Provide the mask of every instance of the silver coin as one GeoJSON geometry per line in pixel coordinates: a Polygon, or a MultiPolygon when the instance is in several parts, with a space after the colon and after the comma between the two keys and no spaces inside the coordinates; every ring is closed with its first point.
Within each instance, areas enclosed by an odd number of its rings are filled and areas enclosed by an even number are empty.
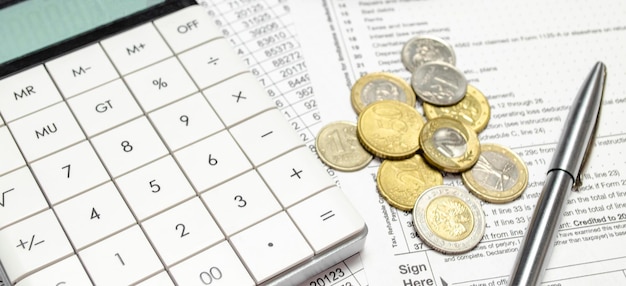
{"type": "Polygon", "coordinates": [[[480,201],[463,189],[450,186],[442,185],[429,188],[420,195],[416,201],[413,211],[414,226],[421,240],[433,249],[446,254],[456,254],[466,252],[474,248],[481,240],[485,232],[486,226],[486,222],[484,214],[482,210],[480,201]]]}
{"type": "Polygon", "coordinates": [[[431,62],[418,67],[412,74],[411,81],[411,85],[417,96],[425,102],[435,105],[446,106],[455,104],[462,100],[465,95],[467,88],[467,81],[463,73],[452,65],[440,62],[431,62]]]}
{"type": "Polygon", "coordinates": [[[407,41],[404,45],[401,52],[401,60],[407,70],[413,72],[418,67],[426,63],[436,61],[440,61],[455,65],[455,54],[453,48],[448,44],[439,38],[427,36],[417,36],[407,41]]]}

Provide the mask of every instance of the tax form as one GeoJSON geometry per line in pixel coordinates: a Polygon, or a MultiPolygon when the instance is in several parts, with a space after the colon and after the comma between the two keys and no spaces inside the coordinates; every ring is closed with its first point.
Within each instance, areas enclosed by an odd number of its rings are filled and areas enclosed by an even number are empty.
{"type": "MultiPolygon", "coordinates": [[[[338,120],[357,121],[357,116],[350,104],[350,88],[359,77],[370,72],[389,71],[408,80],[410,75],[401,63],[400,52],[404,43],[416,34],[441,37],[455,48],[457,66],[474,86],[485,94],[491,106],[491,119],[486,129],[479,134],[479,142],[500,144],[510,148],[525,160],[530,175],[528,187],[522,196],[511,203],[501,204],[483,203],[482,207],[487,219],[487,231],[478,246],[468,253],[457,255],[442,255],[423,244],[415,232],[410,214],[391,207],[377,194],[375,178],[380,161],[376,160],[359,172],[337,174],[342,188],[365,218],[369,228],[368,238],[361,254],[369,285],[433,285],[484,286],[507,285],[516,255],[543,184],[546,172],[571,103],[590,67],[599,60],[607,65],[607,82],[595,141],[582,177],[582,186],[578,192],[570,193],[564,209],[543,285],[621,285],[626,283],[626,177],[626,162],[623,158],[626,145],[626,127],[623,122],[626,99],[626,4],[622,1],[496,1],[342,0],[292,0],[294,18],[317,98],[320,113],[326,123],[338,120]]],[[[448,174],[444,179],[445,184],[463,187],[459,175],[448,174]]]]}

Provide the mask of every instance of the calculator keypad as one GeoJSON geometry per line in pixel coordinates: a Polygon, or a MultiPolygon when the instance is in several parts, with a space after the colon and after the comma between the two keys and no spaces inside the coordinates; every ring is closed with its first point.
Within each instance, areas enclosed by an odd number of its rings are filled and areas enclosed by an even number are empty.
{"type": "Polygon", "coordinates": [[[0,145],[3,151],[0,155],[0,260],[13,284],[30,285],[53,282],[61,284],[214,285],[256,285],[264,282],[365,230],[364,222],[288,124],[255,78],[201,7],[193,6],[51,60],[41,65],[0,80],[0,145]]]}

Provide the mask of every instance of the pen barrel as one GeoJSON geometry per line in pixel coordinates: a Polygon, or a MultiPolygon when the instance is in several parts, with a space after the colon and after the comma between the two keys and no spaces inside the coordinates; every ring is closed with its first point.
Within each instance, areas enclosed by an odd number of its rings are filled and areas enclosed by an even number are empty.
{"type": "Polygon", "coordinates": [[[534,213],[519,251],[509,284],[513,286],[525,285],[530,286],[538,285],[541,281],[545,268],[544,263],[553,246],[553,241],[556,234],[561,215],[562,208],[569,192],[572,188],[574,180],[571,175],[562,170],[551,170],[548,174],[541,194],[536,204],[534,213]]]}

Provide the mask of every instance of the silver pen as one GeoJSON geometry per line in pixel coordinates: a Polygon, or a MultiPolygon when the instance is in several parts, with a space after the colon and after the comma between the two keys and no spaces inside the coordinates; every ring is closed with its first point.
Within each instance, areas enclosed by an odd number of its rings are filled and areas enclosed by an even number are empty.
{"type": "Polygon", "coordinates": [[[580,172],[588,150],[594,137],[595,129],[604,89],[606,74],[606,67],[601,61],[594,66],[581,87],[571,107],[549,169],[542,192],[535,207],[534,213],[529,225],[523,242],[518,253],[512,276],[509,281],[509,285],[513,286],[526,285],[538,285],[541,281],[545,269],[544,265],[553,246],[553,242],[561,215],[562,208],[569,191],[578,186],[580,182],[580,172]]]}

